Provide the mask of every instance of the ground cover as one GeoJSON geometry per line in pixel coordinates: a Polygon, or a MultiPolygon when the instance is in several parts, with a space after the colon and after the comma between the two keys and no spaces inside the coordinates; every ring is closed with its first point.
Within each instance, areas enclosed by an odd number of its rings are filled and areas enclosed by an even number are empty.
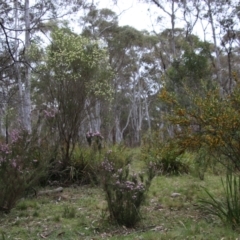
{"type": "Polygon", "coordinates": [[[220,180],[221,176],[216,176],[207,174],[204,181],[190,175],[172,176],[159,176],[154,178],[146,200],[141,210],[141,215],[142,219],[135,228],[131,229],[113,223],[108,217],[107,205],[103,190],[99,187],[87,185],[83,186],[73,185],[63,189],[63,192],[29,198],[21,199],[15,208],[8,214],[3,214],[0,218],[0,239],[13,239],[18,240],[23,239],[67,239],[71,240],[84,239],[170,239],[236,239],[239,237],[238,230],[233,231],[230,227],[225,226],[215,217],[205,213],[199,209],[199,198],[208,197],[202,188],[206,187],[216,196],[222,197],[223,189],[220,180]]]}

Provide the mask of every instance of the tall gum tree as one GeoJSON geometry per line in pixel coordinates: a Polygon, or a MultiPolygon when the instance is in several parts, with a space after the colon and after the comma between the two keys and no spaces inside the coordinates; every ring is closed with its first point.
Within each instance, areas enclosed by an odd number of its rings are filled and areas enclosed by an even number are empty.
{"type": "MultiPolygon", "coordinates": [[[[32,118],[31,113],[33,109],[31,101],[31,73],[34,69],[34,66],[31,62],[28,56],[29,49],[32,43],[40,39],[40,35],[44,33],[45,27],[44,23],[49,19],[58,19],[77,11],[81,8],[86,6],[83,1],[78,1],[46,0],[38,0],[34,1],[28,0],[8,0],[0,2],[1,11],[0,20],[1,41],[3,49],[7,49],[8,56],[11,62],[6,61],[10,65],[5,67],[10,67],[15,70],[15,74],[11,76],[11,82],[15,82],[18,87],[19,103],[18,111],[20,116],[16,116],[15,125],[18,121],[26,131],[31,132],[32,127],[31,124],[32,118]]],[[[4,67],[4,65],[0,66],[4,67]]]]}
{"type": "Polygon", "coordinates": [[[55,140],[59,145],[61,149],[63,166],[66,167],[70,161],[72,153],[79,138],[79,132],[83,123],[86,119],[86,112],[91,112],[96,103],[100,98],[104,98],[110,101],[111,95],[111,88],[109,82],[111,78],[111,68],[108,63],[108,56],[105,50],[100,47],[97,42],[75,34],[69,28],[63,28],[52,31],[52,42],[47,48],[45,62],[39,68],[40,73],[39,78],[39,83],[45,83],[41,85],[45,98],[44,104],[45,106],[43,113],[48,117],[53,117],[52,125],[51,129],[55,129],[55,140]]]}
{"type": "Polygon", "coordinates": [[[102,41],[109,53],[109,62],[114,72],[114,77],[112,82],[112,86],[114,90],[114,99],[110,107],[112,110],[109,114],[110,118],[108,132],[109,139],[115,144],[127,139],[129,143],[136,145],[140,143],[143,122],[147,121],[145,128],[151,129],[151,119],[149,113],[151,94],[150,88],[157,82],[156,73],[157,75],[156,59],[153,59],[152,53],[157,42],[157,38],[151,35],[147,32],[141,32],[129,26],[118,26],[117,17],[115,13],[108,9],[99,9],[93,8],[84,19],[85,27],[83,30],[83,34],[102,41]]]}

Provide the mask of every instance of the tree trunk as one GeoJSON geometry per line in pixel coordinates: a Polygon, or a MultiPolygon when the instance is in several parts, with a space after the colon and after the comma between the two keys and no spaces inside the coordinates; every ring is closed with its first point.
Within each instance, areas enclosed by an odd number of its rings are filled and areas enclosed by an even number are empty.
{"type": "Polygon", "coordinates": [[[19,111],[19,119],[20,119],[22,123],[24,123],[23,118],[24,120],[24,110],[23,106],[24,102],[23,97],[23,86],[21,78],[21,76],[19,68],[19,64],[18,59],[19,59],[18,42],[18,33],[17,29],[19,28],[18,23],[19,18],[18,13],[18,8],[19,8],[18,4],[18,0],[15,0],[13,4],[14,4],[14,8],[15,14],[14,12],[15,18],[15,34],[14,39],[15,37],[14,46],[14,53],[15,65],[14,63],[16,82],[17,80],[18,85],[19,103],[19,107],[18,105],[19,111]]]}
{"type": "Polygon", "coordinates": [[[217,40],[215,28],[213,17],[211,2],[212,2],[211,0],[207,0],[208,11],[210,23],[212,31],[212,35],[214,44],[214,48],[216,56],[216,73],[218,82],[219,82],[222,89],[220,93],[222,96],[223,92],[223,87],[221,70],[220,53],[217,44],[217,40]]]}
{"type": "MultiPolygon", "coordinates": [[[[26,53],[25,59],[26,63],[25,64],[26,69],[25,82],[24,106],[23,104],[24,111],[24,115],[23,117],[24,123],[24,128],[29,132],[31,132],[32,129],[31,124],[31,95],[30,97],[31,91],[31,70],[29,65],[30,63],[28,57],[28,56],[26,53]]],[[[29,0],[25,0],[25,52],[27,52],[30,46],[30,23],[29,4],[29,0]]]]}

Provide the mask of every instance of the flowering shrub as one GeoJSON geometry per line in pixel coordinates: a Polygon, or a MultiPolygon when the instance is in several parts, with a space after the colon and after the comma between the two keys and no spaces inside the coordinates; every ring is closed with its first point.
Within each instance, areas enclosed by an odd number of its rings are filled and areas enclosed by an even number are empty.
{"type": "Polygon", "coordinates": [[[131,162],[133,158],[133,154],[131,150],[120,144],[112,147],[111,149],[104,152],[104,156],[109,162],[113,163],[116,169],[122,168],[126,166],[131,163],[131,162]]]}
{"type": "Polygon", "coordinates": [[[89,145],[89,146],[93,146],[94,149],[100,151],[101,151],[102,147],[102,143],[103,137],[100,132],[96,131],[98,132],[93,133],[91,132],[87,132],[86,134],[86,138],[89,145]]]}
{"type": "Polygon", "coordinates": [[[31,136],[25,132],[21,132],[18,130],[14,130],[9,133],[9,143],[7,144],[0,141],[0,211],[8,212],[14,207],[16,203],[19,198],[23,197],[25,190],[34,186],[45,173],[45,169],[46,165],[42,157],[44,153],[42,146],[31,134],[31,136]]]}
{"type": "Polygon", "coordinates": [[[240,99],[240,82],[235,73],[233,75],[236,84],[232,92],[224,95],[223,96],[219,94],[219,88],[216,88],[208,90],[203,87],[199,93],[193,92],[187,89],[185,90],[190,102],[189,106],[183,107],[173,95],[168,92],[163,88],[159,98],[165,103],[171,111],[166,117],[167,120],[174,130],[174,141],[178,143],[178,147],[185,150],[198,151],[203,147],[207,152],[207,154],[212,155],[216,160],[218,162],[229,168],[239,171],[240,167],[239,157],[240,153],[240,131],[240,113],[239,109],[240,99]]]}
{"type": "Polygon", "coordinates": [[[154,165],[150,165],[148,173],[148,177],[146,181],[144,181],[143,173],[138,174],[134,173],[130,174],[129,169],[129,165],[123,168],[117,169],[112,162],[108,161],[106,158],[102,163],[103,179],[102,179],[108,205],[108,209],[110,214],[110,218],[114,220],[119,224],[128,227],[133,227],[141,219],[140,210],[141,205],[145,199],[146,193],[150,185],[152,178],[154,177],[153,170],[154,165]]]}

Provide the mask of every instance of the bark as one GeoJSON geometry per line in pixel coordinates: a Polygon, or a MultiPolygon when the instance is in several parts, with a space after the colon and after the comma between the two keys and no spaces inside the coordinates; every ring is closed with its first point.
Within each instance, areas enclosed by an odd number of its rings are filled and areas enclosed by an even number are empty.
{"type": "Polygon", "coordinates": [[[24,104],[23,97],[23,86],[20,72],[19,68],[19,64],[18,59],[19,59],[18,42],[18,32],[17,30],[19,26],[18,25],[18,17],[19,19],[18,12],[18,0],[15,0],[14,3],[14,7],[15,11],[14,15],[15,21],[15,34],[14,39],[15,37],[14,46],[14,52],[15,66],[14,64],[15,70],[15,75],[18,85],[19,103],[19,116],[22,122],[25,122],[23,121],[24,117],[24,113],[23,102],[24,104]]]}
{"type": "MultiPolygon", "coordinates": [[[[212,32],[212,36],[214,44],[214,48],[216,56],[216,71],[217,79],[221,86],[223,87],[222,84],[223,84],[222,81],[221,66],[220,57],[220,53],[219,49],[217,45],[217,38],[216,34],[214,21],[213,16],[213,12],[211,2],[212,2],[211,0],[207,0],[206,3],[207,3],[209,18],[210,23],[212,32]]],[[[220,93],[222,96],[222,89],[220,93]]]]}
{"type": "Polygon", "coordinates": [[[132,119],[133,137],[133,144],[135,145],[139,145],[141,141],[141,137],[140,134],[142,126],[143,112],[142,100],[141,97],[142,93],[142,89],[141,82],[139,82],[135,75],[135,79],[133,89],[132,100],[131,98],[132,104],[132,119]]]}
{"type": "MultiPolygon", "coordinates": [[[[26,68],[25,85],[24,104],[24,120],[24,125],[25,129],[29,132],[31,132],[31,95],[30,97],[31,91],[31,69],[30,69],[28,56],[26,54],[25,62],[26,60],[26,68]]],[[[30,46],[30,23],[29,4],[29,0],[25,0],[25,52],[28,51],[28,50],[30,46]]]]}
{"type": "Polygon", "coordinates": [[[175,1],[173,0],[171,0],[171,12],[168,12],[165,7],[161,4],[160,5],[160,1],[154,0],[151,1],[155,4],[164,12],[169,16],[170,16],[171,20],[171,42],[170,42],[172,50],[173,58],[176,58],[176,54],[175,37],[175,22],[176,16],[175,11],[176,13],[175,6],[175,1]]]}

